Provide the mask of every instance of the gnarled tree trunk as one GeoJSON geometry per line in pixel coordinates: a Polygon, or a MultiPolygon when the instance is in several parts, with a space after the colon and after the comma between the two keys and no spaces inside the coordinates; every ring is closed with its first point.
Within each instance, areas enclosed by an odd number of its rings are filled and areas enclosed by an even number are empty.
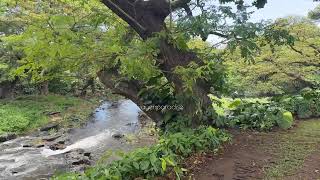
{"type": "MultiPolygon", "coordinates": [[[[171,4],[166,0],[103,0],[102,2],[122,19],[128,23],[140,36],[143,39],[147,39],[151,37],[156,33],[166,30],[164,19],[170,14],[170,11],[182,7],[191,0],[176,0],[171,2],[171,4]]],[[[204,63],[192,52],[186,52],[175,48],[172,44],[168,43],[166,39],[162,39],[160,43],[160,53],[157,62],[160,68],[168,80],[174,84],[175,91],[178,93],[183,93],[183,80],[174,72],[175,68],[179,66],[186,67],[189,63],[193,61],[201,66],[204,63]]],[[[121,78],[116,68],[110,70],[104,70],[99,72],[98,75],[102,83],[109,88],[115,93],[122,95],[132,100],[138,105],[142,106],[144,104],[138,96],[138,92],[143,88],[143,84],[137,81],[131,80],[124,80],[120,83],[115,82],[115,79],[121,78]]],[[[195,96],[200,99],[202,108],[205,109],[210,104],[210,100],[207,95],[209,91],[210,87],[205,81],[198,80],[193,88],[195,96]]],[[[147,113],[153,120],[158,121],[162,119],[163,115],[161,112],[153,111],[148,111],[147,113]]],[[[190,103],[183,104],[184,108],[184,112],[189,112],[190,110],[195,108],[195,104],[190,103]]]]}
{"type": "Polygon", "coordinates": [[[45,81],[43,82],[39,85],[38,89],[41,95],[45,95],[45,96],[49,94],[49,81],[45,81]]]}
{"type": "Polygon", "coordinates": [[[17,80],[13,80],[15,81],[7,81],[0,83],[0,99],[6,98],[10,98],[13,97],[14,93],[14,89],[17,82],[17,80]]]}

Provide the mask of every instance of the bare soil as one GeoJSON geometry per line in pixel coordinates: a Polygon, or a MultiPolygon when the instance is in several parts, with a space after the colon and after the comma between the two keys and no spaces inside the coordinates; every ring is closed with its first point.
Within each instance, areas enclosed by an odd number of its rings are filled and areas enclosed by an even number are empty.
{"type": "Polygon", "coordinates": [[[188,179],[199,180],[244,180],[267,179],[304,180],[320,180],[320,137],[319,135],[320,129],[311,123],[310,127],[315,127],[308,132],[308,127],[303,127],[303,122],[297,125],[292,130],[284,131],[276,131],[267,133],[249,132],[240,132],[233,131],[233,141],[222,149],[218,154],[204,153],[195,155],[186,160],[185,165],[190,170],[188,179]],[[299,128],[305,128],[306,130],[300,132],[299,128]]]}

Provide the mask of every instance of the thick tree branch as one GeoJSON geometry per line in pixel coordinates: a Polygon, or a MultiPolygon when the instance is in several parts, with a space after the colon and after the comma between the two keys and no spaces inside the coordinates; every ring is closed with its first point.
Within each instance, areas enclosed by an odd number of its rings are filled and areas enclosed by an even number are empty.
{"type": "MultiPolygon", "coordinates": [[[[230,35],[224,34],[219,32],[213,31],[211,31],[207,34],[206,35],[203,31],[201,34],[201,37],[203,41],[206,41],[209,35],[213,35],[223,38],[228,39],[232,36],[230,35]]],[[[235,38],[240,40],[240,38],[237,38],[235,35],[235,38]]]]}
{"type": "Polygon", "coordinates": [[[310,57],[309,55],[305,54],[301,51],[297,49],[292,45],[289,45],[290,48],[294,51],[300,54],[300,55],[310,57]]]}
{"type": "Polygon", "coordinates": [[[192,11],[188,5],[186,5],[183,7],[187,14],[187,16],[192,17],[193,17],[193,15],[192,11]]]}
{"type": "Polygon", "coordinates": [[[146,28],[144,27],[135,19],[134,18],[135,15],[132,13],[132,9],[130,9],[131,4],[127,1],[123,0],[114,1],[110,0],[103,0],[102,2],[115,13],[122,19],[128,23],[142,38],[145,37],[146,32],[146,28]]]}
{"type": "Polygon", "coordinates": [[[289,64],[296,64],[304,66],[309,66],[320,67],[320,63],[305,62],[301,62],[297,61],[299,62],[292,62],[289,64]]]}
{"type": "Polygon", "coordinates": [[[314,44],[312,44],[308,46],[312,48],[315,50],[316,55],[319,54],[320,54],[320,47],[318,47],[314,44]]]}
{"type": "Polygon", "coordinates": [[[191,0],[171,0],[171,5],[173,10],[175,10],[180,8],[184,8],[188,5],[187,4],[191,2],[191,0]]]}

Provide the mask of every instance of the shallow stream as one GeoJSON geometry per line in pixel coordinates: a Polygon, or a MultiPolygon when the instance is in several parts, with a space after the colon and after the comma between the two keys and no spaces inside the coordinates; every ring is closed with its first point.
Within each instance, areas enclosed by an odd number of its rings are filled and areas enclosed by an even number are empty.
{"type": "Polygon", "coordinates": [[[106,102],[94,111],[93,118],[82,128],[68,130],[62,134],[52,138],[52,134],[47,138],[40,134],[22,137],[9,141],[0,144],[0,179],[8,180],[19,179],[45,179],[51,176],[57,172],[62,172],[72,170],[79,164],[79,168],[83,168],[82,164],[88,165],[91,162],[97,161],[103,153],[109,150],[128,150],[134,148],[129,144],[122,141],[121,136],[138,132],[140,128],[138,121],[138,117],[140,110],[131,100],[123,100],[114,103],[106,102]],[[52,148],[46,143],[39,143],[46,139],[50,139],[50,136],[53,140],[49,141],[59,142],[64,147],[56,149],[52,148]]]}

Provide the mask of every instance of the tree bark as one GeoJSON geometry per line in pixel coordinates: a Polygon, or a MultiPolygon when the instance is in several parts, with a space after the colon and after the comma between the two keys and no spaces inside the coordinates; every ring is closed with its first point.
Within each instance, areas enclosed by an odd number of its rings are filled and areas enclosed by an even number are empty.
{"type": "Polygon", "coordinates": [[[43,82],[39,85],[39,89],[40,95],[45,95],[45,96],[49,94],[49,86],[48,88],[49,84],[49,81],[45,81],[43,82]]]}
{"type": "Polygon", "coordinates": [[[94,78],[90,77],[92,78],[87,79],[85,84],[81,90],[80,95],[81,97],[85,97],[87,95],[87,91],[89,87],[91,87],[92,93],[93,95],[95,92],[95,85],[94,78]]]}
{"type": "MultiPolygon", "coordinates": [[[[171,4],[166,0],[103,0],[102,2],[110,9],[122,19],[128,23],[139,35],[143,40],[153,37],[157,32],[166,31],[165,19],[171,12],[169,11],[181,8],[191,0],[180,0],[172,1],[171,4]]],[[[174,84],[175,93],[184,93],[183,83],[184,83],[178,74],[174,73],[174,70],[179,66],[185,67],[193,61],[199,65],[203,65],[203,62],[199,59],[195,53],[183,51],[176,48],[165,39],[162,39],[160,43],[160,53],[158,57],[157,63],[167,79],[174,84]]],[[[119,75],[116,69],[106,71],[102,71],[98,73],[99,78],[105,86],[113,90],[113,92],[124,96],[141,106],[144,103],[138,98],[138,93],[141,89],[144,86],[138,82],[126,80],[121,82],[122,86],[115,87],[116,82],[113,82],[119,75]]],[[[211,103],[209,97],[206,95],[209,93],[210,87],[204,80],[198,80],[193,88],[194,95],[199,99],[202,109],[206,109],[211,103]]],[[[184,112],[190,112],[191,109],[195,109],[196,104],[188,102],[188,103],[183,104],[184,108],[184,112]]],[[[147,113],[150,117],[156,121],[162,118],[163,114],[156,112],[147,113]]]]}
{"type": "Polygon", "coordinates": [[[7,98],[12,98],[14,94],[14,89],[16,84],[16,80],[12,81],[7,81],[0,83],[0,99],[7,98]]]}

